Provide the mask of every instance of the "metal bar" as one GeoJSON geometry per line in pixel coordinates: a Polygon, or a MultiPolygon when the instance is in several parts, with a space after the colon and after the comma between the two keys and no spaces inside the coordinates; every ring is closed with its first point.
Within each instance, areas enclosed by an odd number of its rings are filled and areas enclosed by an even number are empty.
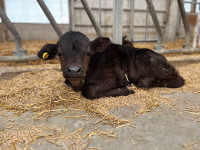
{"type": "Polygon", "coordinates": [[[21,37],[20,36],[16,29],[7,16],[1,7],[0,8],[0,16],[2,20],[2,21],[6,26],[9,30],[14,38],[16,46],[16,49],[17,51],[22,49],[21,37]]]}
{"type": "Polygon", "coordinates": [[[74,0],[68,0],[69,16],[69,31],[73,31],[74,29],[74,19],[73,21],[74,13],[74,0]]]}
{"type": "MultiPolygon", "coordinates": [[[[88,24],[76,24],[75,27],[92,27],[92,25],[88,24]]],[[[147,26],[143,25],[135,25],[132,27],[137,28],[144,28],[147,26]]],[[[113,25],[101,25],[101,27],[113,27],[113,25]]],[[[130,25],[123,25],[123,28],[130,28],[130,25]]],[[[149,25],[146,27],[151,28],[155,28],[154,24],[153,26],[149,25]]],[[[159,26],[162,28],[164,28],[164,26],[159,26]]]]}
{"type": "Polygon", "coordinates": [[[171,1],[170,0],[166,0],[166,5],[165,9],[166,13],[164,17],[163,22],[165,24],[168,22],[170,9],[170,5],[171,1]]]}
{"type": "MultiPolygon", "coordinates": [[[[191,4],[190,7],[190,11],[191,13],[195,13],[196,8],[196,4],[191,4]]],[[[190,0],[195,2],[197,1],[195,0],[190,0]]]]}
{"type": "MultiPolygon", "coordinates": [[[[37,55],[30,55],[26,56],[19,57],[15,56],[0,56],[0,62],[16,62],[29,61],[33,61],[40,60],[37,55]]],[[[163,54],[167,54],[182,53],[199,53],[200,51],[200,49],[184,50],[186,49],[171,49],[167,50],[164,50],[158,51],[158,53],[163,54]]]]}
{"type": "Polygon", "coordinates": [[[180,38],[181,24],[181,16],[179,11],[178,14],[178,21],[176,29],[176,32],[177,38],[180,38]]]}
{"type": "Polygon", "coordinates": [[[148,26],[147,28],[148,24],[148,19],[149,7],[147,5],[146,16],[146,20],[145,33],[145,40],[147,40],[147,36],[148,26]]]}
{"type": "Polygon", "coordinates": [[[101,36],[101,31],[99,26],[96,22],[95,18],[92,12],[92,11],[88,5],[87,1],[85,0],[81,0],[83,6],[88,15],[89,18],[92,23],[93,26],[98,36],[101,36]]]}
{"type": "Polygon", "coordinates": [[[163,54],[167,54],[180,53],[199,53],[200,51],[200,49],[193,49],[189,50],[185,49],[166,49],[168,50],[164,50],[158,51],[158,53],[163,54]]]}
{"type": "Polygon", "coordinates": [[[179,7],[180,9],[181,15],[183,22],[185,30],[186,38],[186,44],[189,44],[190,42],[191,37],[189,24],[187,18],[185,11],[184,4],[182,0],[177,0],[178,2],[179,7]]]}
{"type": "Polygon", "coordinates": [[[155,12],[155,9],[153,5],[152,0],[146,0],[147,4],[148,5],[151,16],[154,23],[154,27],[155,26],[158,38],[158,45],[157,49],[160,50],[161,49],[162,37],[162,33],[159,22],[157,16],[155,12]]]}
{"type": "Polygon", "coordinates": [[[123,0],[114,0],[113,9],[113,42],[118,44],[122,44],[122,24],[123,8],[123,0]]]}
{"type": "Polygon", "coordinates": [[[131,12],[130,17],[130,41],[133,41],[133,37],[134,27],[133,29],[134,23],[134,13],[135,9],[134,11],[135,0],[130,0],[131,6],[131,10],[130,14],[131,12]]]}
{"type": "Polygon", "coordinates": [[[99,0],[99,24],[100,28],[102,23],[101,22],[101,11],[102,9],[101,0],[99,0]]]}
{"type": "Polygon", "coordinates": [[[53,17],[51,13],[46,5],[43,0],[37,0],[38,3],[42,9],[46,16],[50,22],[52,26],[60,39],[61,35],[62,37],[62,32],[60,28],[53,17]]]}
{"type": "Polygon", "coordinates": [[[23,56],[19,57],[15,56],[0,56],[0,62],[19,62],[28,61],[39,60],[38,56],[36,55],[26,55],[28,56],[23,56]]]}
{"type": "MultiPolygon", "coordinates": [[[[113,11],[113,8],[101,8],[102,11],[113,11]]],[[[136,9],[133,11],[137,12],[141,12],[146,13],[146,9],[144,10],[136,9]]],[[[164,10],[157,10],[154,12],[159,13],[166,13],[166,11],[164,10]]],[[[74,9],[84,9],[84,8],[79,6],[75,6],[74,9]]],[[[125,11],[123,12],[128,11],[126,12],[131,11],[131,9],[125,8],[122,10],[125,11]]],[[[97,11],[100,9],[98,8],[91,8],[92,11],[97,11]]]]}
{"type": "Polygon", "coordinates": [[[157,42],[159,40],[157,39],[152,39],[148,40],[134,40],[131,42],[157,42]]]}
{"type": "Polygon", "coordinates": [[[200,2],[190,1],[184,1],[184,3],[196,4],[200,4],[200,2]]]}
{"type": "Polygon", "coordinates": [[[197,13],[186,13],[187,15],[192,16],[197,16],[197,13]]]}
{"type": "Polygon", "coordinates": [[[5,10],[5,1],[4,0],[0,0],[0,6],[3,10],[4,12],[5,10]]]}
{"type": "Polygon", "coordinates": [[[186,57],[180,57],[182,58],[172,57],[170,59],[170,57],[166,59],[170,62],[184,62],[182,61],[186,62],[191,61],[195,62],[196,61],[200,61],[200,57],[198,56],[194,57],[188,57],[190,58],[186,57]]]}

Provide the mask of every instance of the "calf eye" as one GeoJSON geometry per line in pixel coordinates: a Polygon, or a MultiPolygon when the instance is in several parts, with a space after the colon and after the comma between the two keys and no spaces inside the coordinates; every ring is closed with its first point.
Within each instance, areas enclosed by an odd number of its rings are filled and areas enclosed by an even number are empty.
{"type": "Polygon", "coordinates": [[[58,53],[58,56],[61,57],[62,57],[62,53],[58,53]]]}
{"type": "Polygon", "coordinates": [[[86,56],[90,56],[90,55],[89,51],[87,54],[86,52],[86,56]]]}

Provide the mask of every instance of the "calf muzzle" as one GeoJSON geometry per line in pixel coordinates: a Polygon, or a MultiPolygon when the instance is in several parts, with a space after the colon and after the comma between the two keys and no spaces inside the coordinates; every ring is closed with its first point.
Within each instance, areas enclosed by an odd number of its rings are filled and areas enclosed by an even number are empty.
{"type": "Polygon", "coordinates": [[[67,76],[71,77],[73,77],[71,78],[76,77],[74,78],[82,76],[82,68],[78,66],[69,66],[71,67],[67,67],[66,72],[67,76]]]}

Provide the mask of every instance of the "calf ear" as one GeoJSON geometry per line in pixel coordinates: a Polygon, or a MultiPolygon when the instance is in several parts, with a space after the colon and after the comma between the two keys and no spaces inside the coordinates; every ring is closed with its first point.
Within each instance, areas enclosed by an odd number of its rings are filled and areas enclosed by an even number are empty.
{"type": "Polygon", "coordinates": [[[122,37],[124,38],[122,38],[124,42],[125,39],[126,41],[127,36],[126,35],[122,37]]]}
{"type": "Polygon", "coordinates": [[[55,58],[56,54],[57,56],[57,50],[58,52],[57,48],[57,44],[47,44],[43,46],[40,50],[41,51],[38,51],[37,55],[39,58],[47,60],[47,59],[51,59],[55,58]]]}
{"type": "Polygon", "coordinates": [[[106,49],[109,44],[111,44],[111,40],[107,37],[99,37],[94,40],[90,42],[90,46],[91,52],[95,53],[98,52],[102,52],[106,49]]]}

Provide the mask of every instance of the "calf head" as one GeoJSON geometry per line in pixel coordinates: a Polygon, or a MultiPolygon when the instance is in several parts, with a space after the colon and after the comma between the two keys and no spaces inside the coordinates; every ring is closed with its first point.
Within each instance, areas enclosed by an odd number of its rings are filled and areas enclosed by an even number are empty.
{"type": "MultiPolygon", "coordinates": [[[[61,68],[63,75],[63,77],[67,79],[72,85],[75,83],[74,81],[78,82],[83,80],[86,73],[89,61],[90,53],[91,55],[89,45],[90,43],[88,38],[83,34],[79,32],[75,32],[71,31],[66,33],[58,40],[57,44],[47,44],[43,46],[37,54],[39,58],[43,58],[43,54],[46,52],[49,55],[47,59],[52,59],[58,56],[61,64],[61,68]]],[[[75,86],[77,86],[77,85],[73,85],[75,86]]]]}
{"type": "Polygon", "coordinates": [[[61,68],[63,75],[64,78],[66,78],[66,83],[70,84],[75,90],[79,90],[81,87],[85,78],[85,75],[87,71],[90,58],[95,52],[100,52],[105,49],[109,42],[110,44],[110,39],[108,38],[100,37],[90,42],[88,38],[83,34],[79,32],[78,32],[71,31],[66,33],[58,40],[57,44],[47,44],[43,46],[37,54],[39,58],[43,58],[44,60],[44,53],[48,53],[48,57],[45,58],[46,60],[56,58],[54,57],[58,56],[61,64],[61,68]]]}

